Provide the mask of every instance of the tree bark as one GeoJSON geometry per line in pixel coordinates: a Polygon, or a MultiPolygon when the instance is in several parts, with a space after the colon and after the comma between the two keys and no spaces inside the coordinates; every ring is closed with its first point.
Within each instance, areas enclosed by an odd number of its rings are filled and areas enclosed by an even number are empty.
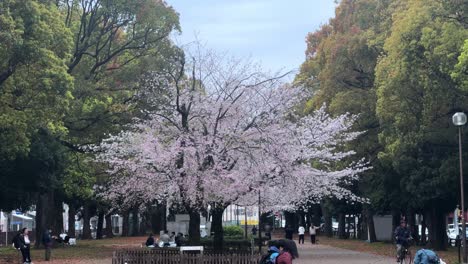
{"type": "Polygon", "coordinates": [[[317,205],[313,205],[313,223],[315,226],[319,226],[320,225],[321,215],[321,208],[319,204],[315,204],[317,205]]]}
{"type": "MultiPolygon", "coordinates": [[[[368,230],[367,230],[369,235],[368,240],[372,243],[377,241],[376,235],[374,222],[373,218],[374,214],[373,210],[371,208],[367,208],[366,211],[366,216],[367,226],[368,230]]],[[[393,235],[392,236],[393,238],[393,235]]]]}
{"type": "Polygon", "coordinates": [[[223,207],[214,207],[214,209],[212,209],[212,219],[211,232],[214,233],[214,240],[213,238],[214,247],[215,251],[219,251],[221,252],[223,250],[224,236],[223,228],[222,223],[222,219],[225,208],[223,207]]]}
{"type": "Polygon", "coordinates": [[[36,230],[35,228],[36,238],[35,247],[36,249],[40,247],[41,245],[41,239],[45,229],[47,225],[47,217],[46,208],[47,201],[48,199],[47,194],[38,194],[38,202],[36,206],[36,230]]]}
{"type": "Polygon", "coordinates": [[[332,223],[332,217],[328,209],[324,203],[322,202],[321,204],[323,216],[324,216],[324,228],[325,234],[327,237],[331,237],[333,236],[332,223]]]}
{"type": "Polygon", "coordinates": [[[129,235],[129,212],[127,211],[123,211],[123,215],[122,230],[122,237],[128,237],[129,235]]]}
{"type": "Polygon", "coordinates": [[[113,236],[112,224],[112,220],[111,218],[112,214],[111,212],[107,212],[109,213],[105,215],[105,219],[106,227],[104,231],[106,238],[112,238],[113,236]]]}
{"type": "Polygon", "coordinates": [[[430,247],[436,250],[446,250],[448,245],[446,230],[446,219],[444,215],[441,211],[436,208],[432,208],[430,212],[429,237],[429,243],[430,247]]]}
{"type": "Polygon", "coordinates": [[[193,245],[199,245],[200,243],[200,215],[198,211],[190,208],[189,213],[190,218],[189,223],[189,236],[190,244],[193,245]]]}
{"type": "Polygon", "coordinates": [[[365,207],[363,207],[360,219],[360,226],[358,238],[361,240],[369,240],[368,235],[368,228],[367,213],[365,207]]]}
{"type": "Polygon", "coordinates": [[[90,220],[91,216],[90,215],[90,209],[88,204],[85,204],[83,207],[83,228],[82,239],[92,239],[92,237],[90,225],[90,220]]]}
{"type": "Polygon", "coordinates": [[[69,204],[68,219],[68,236],[72,238],[76,238],[75,221],[76,209],[74,205],[69,204]]]}
{"type": "Polygon", "coordinates": [[[102,239],[103,235],[104,216],[104,212],[101,208],[98,213],[98,218],[96,234],[96,239],[102,239]]]}
{"type": "Polygon", "coordinates": [[[39,248],[41,246],[42,236],[45,230],[52,229],[54,234],[58,234],[62,231],[63,227],[63,207],[61,202],[56,202],[55,195],[53,190],[49,190],[48,192],[42,194],[38,194],[38,201],[36,209],[36,228],[35,232],[36,236],[35,248],[39,248]]]}
{"type": "Polygon", "coordinates": [[[408,209],[407,216],[408,226],[415,241],[419,243],[419,234],[418,229],[416,224],[416,220],[414,210],[410,209],[408,209]]]}
{"type": "Polygon", "coordinates": [[[138,236],[139,234],[139,219],[138,208],[136,207],[132,209],[132,230],[131,235],[134,236],[138,236]]]}
{"type": "Polygon", "coordinates": [[[50,210],[51,227],[53,234],[57,234],[56,235],[60,234],[64,232],[63,217],[63,205],[62,201],[58,200],[56,196],[54,195],[53,203],[50,204],[54,207],[52,207],[52,210],[50,210]]]}
{"type": "Polygon", "coordinates": [[[161,230],[161,226],[159,214],[157,209],[152,209],[150,214],[151,228],[153,234],[159,234],[159,230],[161,230]]]}
{"type": "Polygon", "coordinates": [[[340,214],[339,212],[338,227],[338,238],[341,239],[346,239],[345,221],[345,215],[342,211],[340,214]]]}

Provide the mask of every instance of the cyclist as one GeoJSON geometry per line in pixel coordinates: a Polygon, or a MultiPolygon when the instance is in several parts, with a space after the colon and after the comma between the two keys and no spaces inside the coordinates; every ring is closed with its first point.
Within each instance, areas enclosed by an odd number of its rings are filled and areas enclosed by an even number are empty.
{"type": "Polygon", "coordinates": [[[400,226],[397,227],[394,232],[395,242],[396,240],[397,254],[397,262],[399,262],[402,250],[408,248],[409,248],[409,243],[411,239],[411,233],[409,229],[406,225],[406,221],[405,220],[401,220],[400,222],[400,226]]]}

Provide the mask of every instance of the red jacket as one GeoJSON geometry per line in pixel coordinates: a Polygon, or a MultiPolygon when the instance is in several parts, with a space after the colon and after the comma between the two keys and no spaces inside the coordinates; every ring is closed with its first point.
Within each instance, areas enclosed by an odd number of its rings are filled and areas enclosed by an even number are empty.
{"type": "Polygon", "coordinates": [[[278,256],[276,260],[276,264],[292,264],[293,257],[292,256],[289,252],[285,251],[286,252],[283,252],[278,256]]]}

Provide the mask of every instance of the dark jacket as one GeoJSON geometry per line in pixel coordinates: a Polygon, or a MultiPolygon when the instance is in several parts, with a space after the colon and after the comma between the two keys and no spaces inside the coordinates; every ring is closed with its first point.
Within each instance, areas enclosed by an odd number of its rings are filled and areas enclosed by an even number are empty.
{"type": "Polygon", "coordinates": [[[396,244],[400,244],[405,245],[407,244],[411,236],[411,233],[408,227],[403,228],[400,226],[398,226],[395,230],[394,235],[396,240],[396,244]]]}
{"type": "Polygon", "coordinates": [[[21,233],[16,234],[13,238],[12,241],[13,246],[17,249],[20,249],[21,247],[20,237],[21,233]]]}
{"type": "Polygon", "coordinates": [[[43,234],[42,239],[42,243],[46,246],[50,246],[52,243],[52,237],[49,231],[46,230],[43,234]]]}
{"type": "Polygon", "coordinates": [[[149,246],[154,245],[155,241],[153,237],[151,236],[150,238],[149,236],[146,242],[146,246],[149,246]]]}
{"type": "Polygon", "coordinates": [[[27,248],[31,245],[30,244],[26,244],[25,240],[25,236],[22,234],[20,234],[18,239],[19,243],[19,247],[22,248],[27,248]]]}

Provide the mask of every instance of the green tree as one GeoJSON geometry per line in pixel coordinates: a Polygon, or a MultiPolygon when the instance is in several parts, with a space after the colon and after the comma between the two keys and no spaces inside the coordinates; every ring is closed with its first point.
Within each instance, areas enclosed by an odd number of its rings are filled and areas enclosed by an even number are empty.
{"type": "Polygon", "coordinates": [[[64,113],[68,110],[70,101],[72,97],[73,78],[67,73],[66,61],[70,59],[72,36],[70,30],[65,27],[62,21],[62,16],[55,6],[37,1],[15,0],[8,0],[0,2],[0,139],[2,143],[0,147],[0,159],[13,159],[18,155],[27,155],[32,138],[39,128],[46,128],[59,135],[66,132],[63,122],[64,113]]]}
{"type": "Polygon", "coordinates": [[[392,27],[391,34],[385,41],[385,55],[380,58],[376,69],[377,103],[377,112],[382,128],[379,138],[385,149],[378,155],[382,162],[392,167],[399,182],[399,187],[405,196],[406,207],[425,212],[430,223],[429,239],[433,247],[440,249],[446,248],[445,229],[445,214],[455,207],[457,199],[455,191],[457,179],[449,165],[454,163],[454,129],[450,129],[450,116],[458,107],[466,107],[466,97],[458,91],[450,76],[457,62],[463,42],[468,36],[468,31],[463,27],[439,15],[446,11],[438,1],[428,1],[413,0],[408,2],[406,9],[396,14],[392,27]]]}

